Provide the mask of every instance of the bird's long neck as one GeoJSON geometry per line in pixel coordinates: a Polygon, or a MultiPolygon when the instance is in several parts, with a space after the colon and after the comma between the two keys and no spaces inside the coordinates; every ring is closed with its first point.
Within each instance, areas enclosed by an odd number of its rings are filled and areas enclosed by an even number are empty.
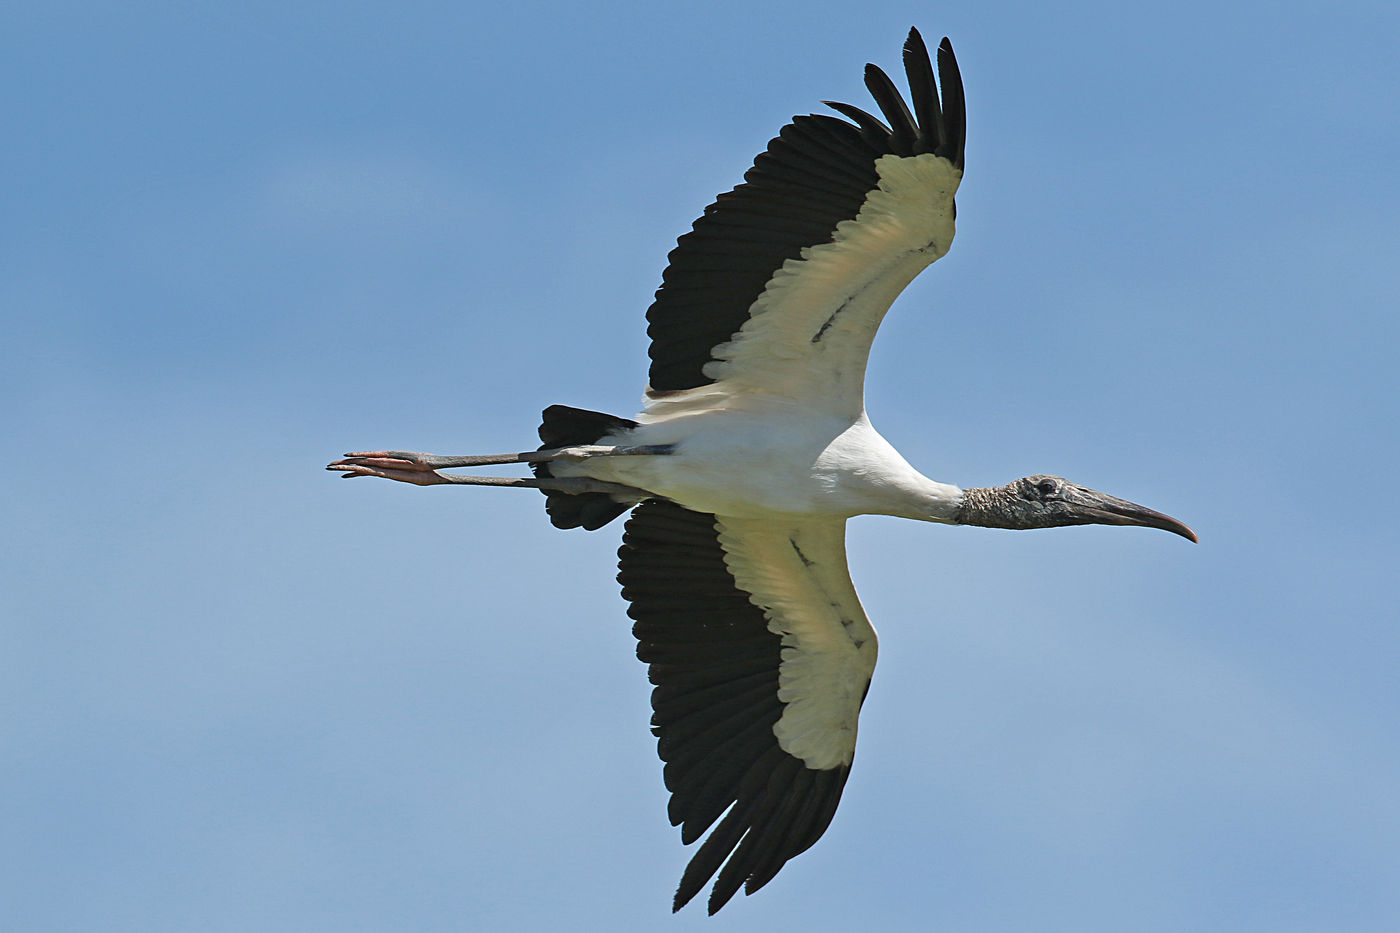
{"type": "Polygon", "coordinates": [[[981,487],[964,489],[961,503],[954,519],[954,523],[994,528],[1024,528],[1026,524],[1017,522],[1018,510],[1014,508],[1017,497],[1012,484],[996,487],[981,487]]]}

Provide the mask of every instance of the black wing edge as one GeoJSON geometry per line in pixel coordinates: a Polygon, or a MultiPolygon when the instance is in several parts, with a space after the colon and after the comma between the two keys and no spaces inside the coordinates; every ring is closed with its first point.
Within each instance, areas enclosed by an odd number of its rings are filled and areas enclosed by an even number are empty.
{"type": "Polygon", "coordinates": [[[654,397],[713,383],[703,371],[714,347],[727,341],[745,324],[750,307],[786,260],[799,258],[803,248],[831,241],[840,222],[854,217],[879,180],[874,163],[880,156],[934,153],[963,169],[966,128],[963,86],[951,43],[944,37],[937,50],[937,82],[928,51],[917,29],[911,29],[902,54],[913,107],[911,112],[888,75],[873,64],[866,67],[866,84],[889,125],[848,103],[824,102],[856,124],[825,115],[796,116],[756,159],[738,187],[717,197],[669,255],[662,283],[647,314],[650,345],[649,395],[654,397]]]}
{"type": "Polygon", "coordinates": [[[707,904],[712,916],[742,887],[750,895],[770,881],[788,861],[814,844],[832,821],[850,770],[848,766],[815,771],[781,749],[772,728],[783,712],[777,693],[782,638],[768,630],[764,614],[737,585],[726,566],[714,516],[653,499],[638,506],[627,521],[619,556],[621,582],[638,641],[637,656],[649,665],[653,711],[652,724],[671,797],[668,810],[671,823],[682,827],[682,843],[690,845],[720,820],[688,864],[674,898],[673,910],[680,910],[719,872],[707,904]]]}
{"type": "Polygon", "coordinates": [[[935,84],[933,66],[926,45],[917,28],[911,28],[903,48],[903,61],[914,106],[912,114],[894,83],[882,69],[873,64],[866,64],[865,83],[888,124],[852,105],[830,101],[822,102],[852,120],[859,126],[863,137],[872,145],[886,153],[907,156],[930,153],[946,158],[958,168],[963,170],[966,133],[966,112],[963,84],[950,41],[946,36],[940,41],[937,57],[938,80],[935,84]]]}

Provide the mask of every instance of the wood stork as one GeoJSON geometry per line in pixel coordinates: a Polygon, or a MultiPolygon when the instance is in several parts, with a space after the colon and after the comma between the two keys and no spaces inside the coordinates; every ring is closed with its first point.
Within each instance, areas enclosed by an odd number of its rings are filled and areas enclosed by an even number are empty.
{"type": "Polygon", "coordinates": [[[998,487],[964,489],[921,476],[872,428],[864,408],[863,378],[872,337],[892,301],[921,270],[946,253],[954,234],[955,197],[964,166],[965,106],[960,74],[948,39],[937,48],[938,81],[917,29],[902,48],[913,112],[883,70],[867,64],[864,79],[885,121],[847,104],[826,102],[853,123],[825,115],[796,116],[756,159],[739,186],[719,197],[678,241],[648,314],[651,364],[643,411],[633,420],[557,405],[544,410],[540,450],[497,456],[451,457],[394,451],[355,452],[327,466],[347,477],[373,476],[421,485],[457,483],[541,488],[554,526],[595,530],[627,510],[618,577],[652,685],[653,726],[670,796],[669,818],[690,845],[719,821],[686,867],[673,903],[679,910],[717,874],[707,909],[718,911],[742,885],[751,894],[820,837],[834,816],[852,762],[860,710],[876,662],[877,640],[849,578],[843,540],[847,518],[871,512],[939,523],[1022,529],[1093,523],[1155,527],[1195,540],[1190,528],[1166,515],[1049,475],[1032,475],[998,487]],[[484,477],[440,472],[446,469],[512,462],[531,464],[535,478],[484,477]]]}

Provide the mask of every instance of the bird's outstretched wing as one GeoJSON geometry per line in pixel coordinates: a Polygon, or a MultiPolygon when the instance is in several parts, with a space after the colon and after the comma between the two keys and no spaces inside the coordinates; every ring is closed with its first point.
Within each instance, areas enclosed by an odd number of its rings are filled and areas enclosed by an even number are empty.
{"type": "Polygon", "coordinates": [[[954,195],[962,176],[965,135],[965,109],[962,84],[950,43],[945,37],[937,50],[938,84],[922,37],[912,29],[903,53],[913,106],[912,112],[888,76],[875,65],[866,65],[865,82],[888,124],[848,104],[827,103],[855,123],[823,115],[798,116],[758,155],[743,184],[720,196],[679,240],[647,317],[651,336],[648,411],[655,417],[699,404],[716,395],[762,394],[790,398],[806,406],[850,414],[863,410],[863,374],[871,340],[892,300],[923,268],[947,252],[954,232],[954,195]]]}
{"type": "Polygon", "coordinates": [[[774,521],[733,520],[654,500],[639,505],[628,520],[620,553],[620,580],[638,640],[638,656],[650,666],[654,726],[670,799],[669,816],[689,845],[720,820],[687,866],[674,900],[677,910],[718,874],[708,905],[713,914],[742,886],[751,894],[772,879],[787,861],[812,845],[831,823],[854,755],[858,716],[876,660],[877,640],[852,587],[846,565],[843,520],[774,521]]]}

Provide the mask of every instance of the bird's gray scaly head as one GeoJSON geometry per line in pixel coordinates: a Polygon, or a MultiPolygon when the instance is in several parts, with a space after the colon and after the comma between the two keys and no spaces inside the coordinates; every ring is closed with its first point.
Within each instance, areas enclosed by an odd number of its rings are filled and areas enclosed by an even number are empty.
{"type": "Polygon", "coordinates": [[[1087,524],[1135,525],[1163,529],[1196,542],[1196,536],[1185,524],[1160,512],[1073,483],[1060,477],[1048,475],[1032,475],[1000,487],[967,489],[956,519],[958,523],[1000,528],[1025,529],[1087,524]]]}

